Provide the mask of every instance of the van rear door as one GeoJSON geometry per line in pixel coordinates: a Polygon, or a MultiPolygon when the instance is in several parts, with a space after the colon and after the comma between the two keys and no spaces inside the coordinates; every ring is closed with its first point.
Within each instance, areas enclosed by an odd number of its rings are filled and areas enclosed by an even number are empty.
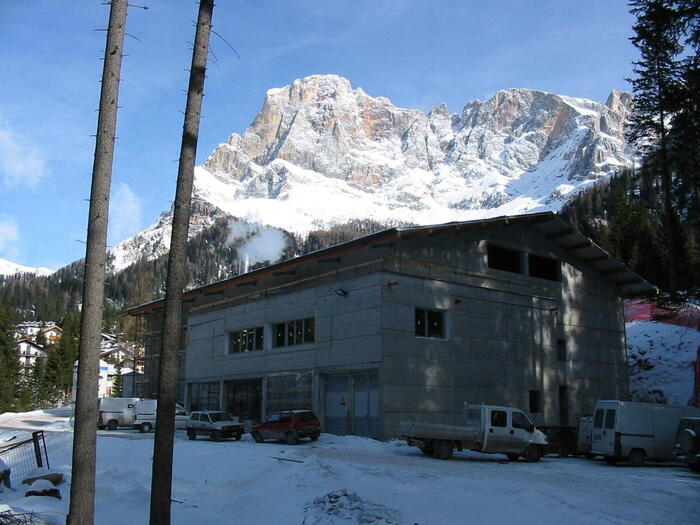
{"type": "Polygon", "coordinates": [[[591,449],[596,452],[609,456],[615,456],[615,429],[617,417],[617,403],[597,403],[594,416],[591,449]]]}

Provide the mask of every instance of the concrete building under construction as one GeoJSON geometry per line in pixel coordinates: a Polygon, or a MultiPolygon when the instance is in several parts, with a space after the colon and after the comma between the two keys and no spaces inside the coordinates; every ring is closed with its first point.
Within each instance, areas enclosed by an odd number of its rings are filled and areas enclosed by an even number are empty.
{"type": "MultiPolygon", "coordinates": [[[[184,293],[182,349],[179,372],[179,400],[192,409],[225,409],[246,419],[259,420],[280,409],[309,407],[318,413],[326,432],[390,438],[401,420],[458,422],[464,402],[512,405],[528,411],[537,425],[555,427],[575,425],[580,415],[590,414],[597,399],[627,399],[627,372],[622,297],[654,291],[651,285],[550,212],[430,226],[389,229],[184,293]]],[[[137,316],[144,347],[144,395],[155,396],[164,302],[160,300],[130,309],[127,314],[137,316]]]]}

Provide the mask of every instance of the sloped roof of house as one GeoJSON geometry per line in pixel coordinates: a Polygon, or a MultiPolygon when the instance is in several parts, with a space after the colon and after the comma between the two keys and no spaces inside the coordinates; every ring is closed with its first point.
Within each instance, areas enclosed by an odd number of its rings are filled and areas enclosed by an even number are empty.
{"type": "MultiPolygon", "coordinates": [[[[212,294],[229,287],[255,282],[260,277],[287,271],[314,261],[322,260],[361,248],[379,245],[398,239],[407,239],[444,233],[484,229],[513,224],[528,225],[568,253],[582,261],[608,279],[621,290],[622,295],[629,297],[655,293],[657,289],[623,263],[613,257],[589,238],[577,231],[552,211],[536,213],[421,226],[391,228],[274,264],[185,292],[182,300],[190,301],[199,296],[212,294]]],[[[164,307],[165,299],[160,299],[127,309],[124,315],[136,315],[164,307]]]]}
{"type": "Polygon", "coordinates": [[[49,350],[48,349],[40,345],[28,338],[20,338],[15,342],[17,346],[18,345],[23,342],[28,344],[33,347],[43,352],[47,352],[49,350]]]}

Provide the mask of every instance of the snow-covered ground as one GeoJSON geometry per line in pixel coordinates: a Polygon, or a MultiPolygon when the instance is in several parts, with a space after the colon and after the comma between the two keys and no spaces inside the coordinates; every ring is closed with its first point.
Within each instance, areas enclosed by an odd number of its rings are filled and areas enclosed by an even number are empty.
{"type": "MultiPolygon", "coordinates": [[[[505,457],[462,452],[447,462],[425,457],[417,449],[398,442],[379,442],[364,438],[324,435],[316,442],[290,446],[278,443],[255,444],[247,434],[242,441],[213,442],[201,437],[196,441],[188,441],[183,431],[176,432],[173,490],[173,524],[179,524],[338,525],[342,524],[425,525],[529,523],[546,524],[650,524],[689,523],[700,511],[700,477],[679,465],[656,465],[637,469],[574,458],[547,457],[537,464],[505,461],[505,457]]],[[[100,525],[147,524],[153,435],[124,430],[99,433],[96,492],[96,523],[100,525]]],[[[63,414],[35,413],[0,415],[0,443],[14,436],[25,437],[29,431],[7,430],[7,427],[44,428],[52,468],[64,474],[68,481],[60,486],[63,500],[46,497],[23,497],[25,486],[0,494],[0,510],[36,511],[52,523],[63,523],[68,506],[72,434],[63,414]]]]}
{"type": "Polygon", "coordinates": [[[647,402],[659,402],[678,405],[687,405],[692,396],[694,380],[694,363],[700,343],[700,331],[686,327],[649,321],[639,321],[626,324],[630,381],[630,396],[632,400],[647,402]]]}

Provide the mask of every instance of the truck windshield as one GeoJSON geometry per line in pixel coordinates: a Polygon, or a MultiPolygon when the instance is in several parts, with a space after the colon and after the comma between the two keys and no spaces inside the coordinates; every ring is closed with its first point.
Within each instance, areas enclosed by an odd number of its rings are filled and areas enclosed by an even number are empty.
{"type": "Polygon", "coordinates": [[[609,409],[606,411],[605,420],[605,428],[608,429],[613,429],[615,426],[615,413],[616,413],[615,409],[609,409]]]}
{"type": "Polygon", "coordinates": [[[594,422],[593,426],[598,429],[602,428],[603,424],[604,416],[604,412],[606,412],[602,409],[597,409],[595,413],[594,422]]]}
{"type": "Polygon", "coordinates": [[[512,412],[512,424],[513,428],[518,428],[523,429],[529,432],[533,430],[534,426],[524,414],[519,412],[512,412]]]}

